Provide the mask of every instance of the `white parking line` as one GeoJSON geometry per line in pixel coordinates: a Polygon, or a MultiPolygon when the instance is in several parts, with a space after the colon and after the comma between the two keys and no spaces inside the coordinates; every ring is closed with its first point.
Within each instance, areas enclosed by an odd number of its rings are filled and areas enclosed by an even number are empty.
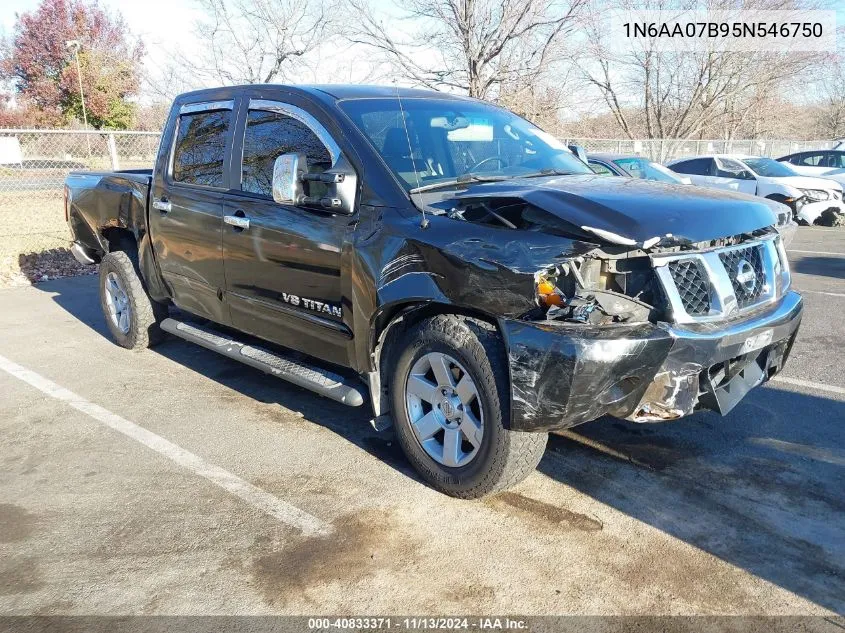
{"type": "Polygon", "coordinates": [[[817,254],[820,255],[829,255],[845,257],[845,253],[824,251],[805,250],[791,249],[787,249],[788,254],[789,253],[817,254]]]}
{"type": "Polygon", "coordinates": [[[258,509],[289,525],[294,527],[309,535],[326,534],[331,528],[319,519],[215,465],[144,428],[133,423],[85,399],[42,376],[0,355],[0,369],[34,387],[49,396],[63,402],[114,430],[140,443],[213,483],[258,509]]]}
{"type": "Polygon", "coordinates": [[[777,375],[772,380],[777,382],[781,382],[786,384],[824,391],[841,395],[845,395],[845,388],[816,382],[777,375]]]}
{"type": "Polygon", "coordinates": [[[818,294],[837,297],[845,297],[845,293],[839,293],[823,291],[811,290],[801,289],[798,291],[802,294],[807,293],[818,294]]]}

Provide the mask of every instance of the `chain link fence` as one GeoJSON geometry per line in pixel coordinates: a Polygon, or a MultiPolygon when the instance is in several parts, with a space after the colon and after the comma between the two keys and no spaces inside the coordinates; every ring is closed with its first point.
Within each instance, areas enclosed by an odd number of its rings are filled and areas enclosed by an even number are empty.
{"type": "Polygon", "coordinates": [[[0,286],[17,282],[26,283],[78,271],[67,251],[70,236],[64,217],[63,185],[68,172],[75,170],[105,170],[150,168],[155,160],[160,134],[144,132],[94,132],[58,130],[0,130],[0,286]]]}
{"type": "MultiPolygon", "coordinates": [[[[153,132],[118,132],[8,129],[0,131],[0,286],[16,281],[24,283],[89,269],[78,268],[67,252],[70,235],[64,218],[63,183],[70,170],[114,170],[152,167],[156,156],[160,134],[153,132]]],[[[564,141],[585,147],[587,151],[643,155],[659,162],[685,156],[710,153],[740,153],[775,157],[806,149],[830,148],[831,142],[772,140],[648,140],[571,138],[564,141]]]]}
{"type": "Polygon", "coordinates": [[[604,153],[640,155],[661,163],[677,158],[707,154],[735,154],[761,156],[775,158],[805,150],[828,149],[833,145],[833,141],[807,141],[739,139],[725,140],[637,139],[616,139],[572,138],[564,139],[567,145],[581,145],[589,153],[604,153]]]}

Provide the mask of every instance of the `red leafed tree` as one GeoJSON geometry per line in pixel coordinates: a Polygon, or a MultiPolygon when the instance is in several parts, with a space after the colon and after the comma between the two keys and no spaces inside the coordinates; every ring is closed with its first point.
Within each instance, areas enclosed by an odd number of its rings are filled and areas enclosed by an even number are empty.
{"type": "Polygon", "coordinates": [[[43,0],[33,12],[19,14],[12,35],[3,41],[0,59],[0,75],[10,86],[20,109],[27,113],[27,119],[36,125],[64,125],[83,119],[76,62],[66,43],[74,39],[80,42],[79,58],[85,102],[89,124],[96,128],[122,129],[131,126],[134,108],[131,100],[139,88],[140,63],[144,53],[143,43],[133,40],[120,14],[113,15],[98,5],[96,0],[43,0]]]}

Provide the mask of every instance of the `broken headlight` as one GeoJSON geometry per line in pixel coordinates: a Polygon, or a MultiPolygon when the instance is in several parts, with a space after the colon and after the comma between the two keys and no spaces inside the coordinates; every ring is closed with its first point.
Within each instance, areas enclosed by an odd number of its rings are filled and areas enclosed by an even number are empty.
{"type": "Polygon", "coordinates": [[[830,199],[830,195],[828,191],[817,189],[801,189],[802,192],[807,199],[813,202],[825,201],[830,199]]]}

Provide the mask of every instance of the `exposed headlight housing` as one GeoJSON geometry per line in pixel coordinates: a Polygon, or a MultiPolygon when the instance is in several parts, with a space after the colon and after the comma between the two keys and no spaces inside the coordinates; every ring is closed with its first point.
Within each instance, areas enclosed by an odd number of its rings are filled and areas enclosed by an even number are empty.
{"type": "Polygon", "coordinates": [[[824,190],[816,189],[801,189],[801,190],[805,197],[812,201],[817,202],[829,200],[831,196],[829,192],[824,190]]]}

